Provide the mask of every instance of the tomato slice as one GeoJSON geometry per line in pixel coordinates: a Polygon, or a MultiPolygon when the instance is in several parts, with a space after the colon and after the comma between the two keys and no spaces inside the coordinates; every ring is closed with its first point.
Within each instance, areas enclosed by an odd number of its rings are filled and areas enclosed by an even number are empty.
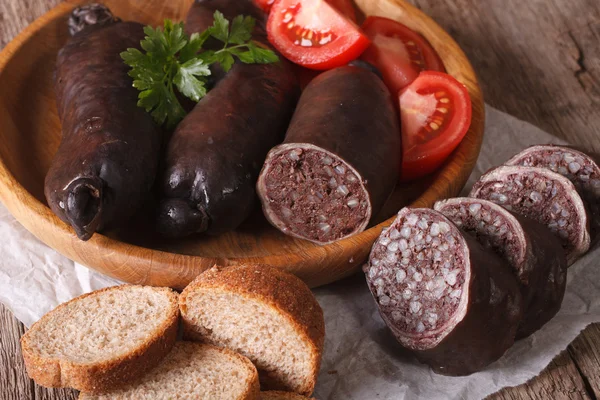
{"type": "Polygon", "coordinates": [[[267,27],[269,41],[287,58],[293,62],[311,69],[322,70],[329,69],[344,65],[358,57],[369,45],[369,39],[361,32],[359,27],[323,0],[277,0],[273,6],[268,20],[267,27]]]}
{"type": "MultiPolygon", "coordinates": [[[[357,21],[355,9],[353,5],[351,0],[325,0],[332,6],[354,22],[357,21]]],[[[255,4],[260,7],[263,11],[268,13],[276,0],[254,0],[255,4]]]]}
{"type": "Polygon", "coordinates": [[[421,71],[428,70],[446,72],[443,63],[437,53],[425,38],[399,22],[387,18],[370,16],[366,19],[362,27],[364,31],[373,43],[363,54],[361,58],[376,66],[381,72],[388,87],[394,96],[402,89],[415,80],[421,71]]]}
{"type": "Polygon", "coordinates": [[[326,0],[326,1],[345,16],[354,22],[358,21],[357,20],[356,13],[355,9],[351,0],[326,0]]]}
{"type": "Polygon", "coordinates": [[[445,73],[429,71],[425,71],[420,74],[414,82],[400,92],[399,97],[403,145],[403,163],[401,173],[401,180],[406,181],[416,179],[433,172],[440,167],[453,150],[458,146],[467,132],[471,122],[472,111],[470,98],[466,87],[451,76],[445,73]]]}
{"type": "Polygon", "coordinates": [[[268,13],[270,10],[275,0],[254,0],[254,3],[259,7],[265,12],[268,13]]]}

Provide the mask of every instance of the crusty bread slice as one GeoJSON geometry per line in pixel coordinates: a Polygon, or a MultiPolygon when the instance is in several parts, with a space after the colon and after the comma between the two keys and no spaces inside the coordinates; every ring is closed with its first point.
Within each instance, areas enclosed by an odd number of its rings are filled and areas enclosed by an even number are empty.
{"type": "Polygon", "coordinates": [[[257,366],[261,382],[266,389],[290,391],[309,396],[314,388],[320,365],[324,340],[324,322],[322,310],[309,288],[298,278],[277,268],[253,265],[225,267],[214,267],[202,274],[187,287],[179,297],[185,337],[229,348],[246,356],[257,366]]]}
{"type": "Polygon", "coordinates": [[[253,364],[246,358],[229,350],[210,345],[188,342],[177,342],[174,348],[161,364],[139,380],[124,388],[101,395],[81,394],[79,400],[123,400],[127,399],[136,400],[189,399],[224,400],[254,400],[259,398],[259,383],[257,371],[253,364]]]}
{"type": "Polygon", "coordinates": [[[20,341],[28,375],[43,387],[70,387],[86,392],[100,392],[121,386],[142,375],[155,366],[169,353],[175,343],[179,317],[178,294],[170,289],[127,285],[122,285],[85,294],[59,306],[44,316],[27,331],[20,341]]]}
{"type": "Polygon", "coordinates": [[[260,400],[316,400],[313,398],[309,398],[292,392],[272,391],[266,391],[260,393],[260,400]]]}

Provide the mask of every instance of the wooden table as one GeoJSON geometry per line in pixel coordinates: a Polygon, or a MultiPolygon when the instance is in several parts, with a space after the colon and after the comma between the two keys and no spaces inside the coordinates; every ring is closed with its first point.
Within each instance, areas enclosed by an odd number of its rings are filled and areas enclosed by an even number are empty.
{"type": "MultiPolygon", "coordinates": [[[[488,103],[585,148],[600,152],[600,0],[411,0],[420,8],[437,20],[458,42],[466,52],[479,75],[488,103]]],[[[506,389],[489,397],[493,399],[600,399],[600,325],[596,324],[589,327],[535,379],[519,387],[506,389]]],[[[76,399],[76,392],[69,390],[47,390],[36,385],[26,377],[18,342],[25,328],[0,304],[0,398],[5,400],[20,399],[76,399]]],[[[55,5],[60,0],[0,0],[0,49],[28,24],[55,5]]]]}

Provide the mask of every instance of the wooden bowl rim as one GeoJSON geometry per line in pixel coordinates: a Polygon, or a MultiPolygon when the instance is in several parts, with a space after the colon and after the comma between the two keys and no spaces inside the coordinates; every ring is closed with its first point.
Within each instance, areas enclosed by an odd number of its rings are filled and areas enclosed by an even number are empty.
{"type": "MultiPolygon", "coordinates": [[[[447,193],[459,178],[461,188],[465,183],[478,157],[468,157],[474,153],[463,153],[468,144],[471,149],[479,154],[482,142],[485,113],[482,95],[475,72],[463,51],[450,35],[433,20],[419,9],[401,0],[391,0],[410,14],[416,14],[437,31],[438,39],[452,48],[456,58],[464,60],[464,68],[458,78],[468,89],[472,100],[473,121],[467,134],[460,145],[451,155],[442,169],[436,173],[431,185],[409,206],[416,207],[424,207],[429,206],[440,197],[439,193],[447,193]],[[452,176],[452,170],[459,170],[457,178],[452,176]]],[[[102,251],[110,251],[111,255],[119,255],[124,261],[119,268],[109,271],[105,270],[99,271],[118,279],[127,280],[128,275],[139,275],[139,271],[131,271],[126,261],[133,257],[137,260],[141,259],[148,262],[144,283],[153,284],[152,274],[170,265],[189,262],[206,265],[219,264],[223,265],[245,262],[262,263],[266,257],[214,258],[174,253],[139,246],[119,241],[98,233],[87,242],[81,242],[75,246],[81,248],[83,253],[102,251]]],[[[68,241],[75,237],[72,229],[53,214],[51,210],[24,188],[9,170],[3,159],[0,159],[0,199],[14,216],[31,232],[41,240],[45,242],[35,231],[22,221],[23,217],[33,218],[35,227],[45,226],[68,241]]],[[[304,262],[307,258],[313,260],[321,260],[345,247],[365,246],[365,242],[372,243],[380,233],[383,228],[390,225],[396,216],[347,239],[325,246],[315,246],[305,250],[311,257],[301,257],[295,253],[268,255],[269,263],[279,263],[292,264],[304,262]]],[[[12,55],[28,44],[33,35],[46,25],[70,12],[78,2],[62,2],[29,25],[0,52],[0,75],[11,61],[12,55]]],[[[174,283],[175,288],[182,285],[174,283]]]]}

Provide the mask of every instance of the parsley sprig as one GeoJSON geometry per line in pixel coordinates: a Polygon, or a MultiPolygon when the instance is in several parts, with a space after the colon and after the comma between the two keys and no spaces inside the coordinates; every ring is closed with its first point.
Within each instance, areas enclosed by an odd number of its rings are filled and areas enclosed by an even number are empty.
{"type": "Polygon", "coordinates": [[[251,64],[255,63],[264,64],[278,62],[278,57],[274,52],[262,47],[252,40],[252,34],[255,24],[255,19],[249,16],[238,15],[230,22],[217,10],[214,14],[214,24],[202,33],[195,33],[190,36],[184,33],[184,23],[174,23],[168,19],[164,21],[164,29],[148,26],[144,28],[145,38],[140,44],[144,52],[131,47],[121,54],[122,59],[131,69],[128,74],[134,79],[133,86],[139,90],[138,105],[150,113],[159,125],[166,124],[166,128],[173,128],[186,114],[177,97],[177,92],[196,102],[207,94],[206,82],[211,73],[210,64],[219,63],[225,72],[229,72],[237,57],[241,62],[251,64]],[[223,47],[218,50],[202,50],[203,45],[211,37],[223,43],[223,47]]]}

